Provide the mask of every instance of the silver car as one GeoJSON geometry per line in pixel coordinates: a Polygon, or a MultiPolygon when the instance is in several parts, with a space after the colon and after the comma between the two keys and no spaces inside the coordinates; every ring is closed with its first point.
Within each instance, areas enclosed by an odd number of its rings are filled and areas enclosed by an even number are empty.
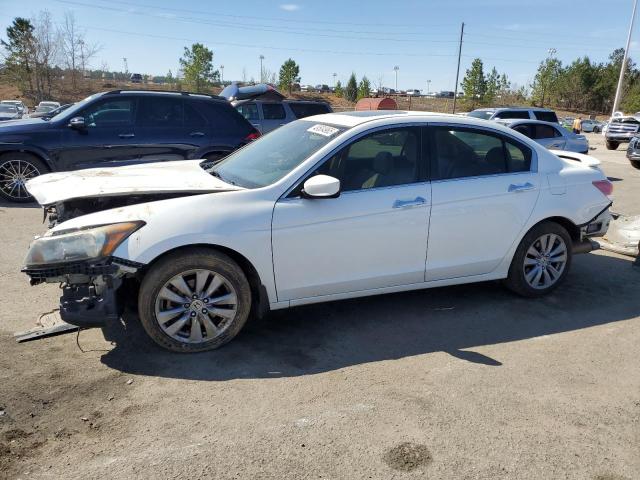
{"type": "Polygon", "coordinates": [[[572,133],[565,128],[554,122],[547,122],[535,120],[500,120],[499,122],[534,140],[549,149],[556,150],[564,150],[584,154],[588,154],[589,150],[589,144],[587,138],[583,135],[572,133]]]}

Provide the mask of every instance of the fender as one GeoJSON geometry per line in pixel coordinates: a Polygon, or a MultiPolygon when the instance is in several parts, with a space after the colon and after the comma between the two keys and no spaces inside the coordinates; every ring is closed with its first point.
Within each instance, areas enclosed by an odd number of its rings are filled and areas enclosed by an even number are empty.
{"type": "Polygon", "coordinates": [[[45,162],[46,165],[50,172],[56,171],[54,163],[48,154],[45,150],[39,147],[32,145],[17,143],[0,142],[0,155],[7,152],[15,152],[30,153],[36,156],[40,159],[45,162]]]}

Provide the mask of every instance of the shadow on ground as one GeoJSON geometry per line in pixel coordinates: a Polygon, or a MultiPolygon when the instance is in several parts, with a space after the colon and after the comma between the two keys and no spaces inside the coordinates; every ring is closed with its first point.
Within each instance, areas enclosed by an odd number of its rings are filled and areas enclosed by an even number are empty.
{"type": "Polygon", "coordinates": [[[553,294],[540,299],[525,299],[513,295],[496,282],[434,289],[322,304],[275,312],[270,317],[247,328],[233,341],[217,351],[189,355],[171,353],[158,348],[146,336],[134,314],[125,316],[125,324],[105,330],[105,337],[115,343],[114,349],[102,356],[102,363],[126,373],[199,380],[224,380],[240,378],[267,378],[297,376],[330,371],[354,365],[443,351],[464,361],[499,367],[502,360],[488,357],[472,350],[480,346],[520,340],[581,329],[633,318],[640,315],[637,293],[640,286],[640,269],[632,267],[630,260],[602,255],[584,255],[575,259],[573,268],[565,284],[553,294]]]}

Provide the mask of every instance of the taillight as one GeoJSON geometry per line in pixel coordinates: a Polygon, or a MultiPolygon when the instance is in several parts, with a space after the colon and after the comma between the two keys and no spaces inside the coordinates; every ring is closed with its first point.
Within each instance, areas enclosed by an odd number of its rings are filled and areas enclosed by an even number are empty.
{"type": "Polygon", "coordinates": [[[245,138],[246,141],[252,141],[260,137],[261,135],[261,134],[258,130],[247,135],[245,138]]]}
{"type": "Polygon", "coordinates": [[[613,192],[613,184],[608,180],[597,180],[599,181],[594,181],[592,182],[595,187],[599,190],[606,196],[610,196],[613,192]]]}

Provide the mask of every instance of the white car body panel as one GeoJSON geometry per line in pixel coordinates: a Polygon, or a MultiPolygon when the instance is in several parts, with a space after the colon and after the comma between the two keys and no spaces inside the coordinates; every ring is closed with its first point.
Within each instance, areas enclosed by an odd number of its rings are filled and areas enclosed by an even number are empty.
{"type": "Polygon", "coordinates": [[[365,112],[361,115],[326,114],[299,120],[311,124],[319,122],[352,127],[332,140],[273,185],[254,189],[237,189],[213,177],[203,171],[195,160],[104,169],[115,173],[101,176],[82,171],[44,176],[29,182],[29,190],[44,204],[60,199],[130,191],[136,188],[185,190],[185,181],[190,188],[213,192],[121,207],[80,216],[54,226],[54,231],[141,219],[145,224],[118,247],[113,256],[147,265],[170,250],[193,245],[214,245],[239,253],[253,265],[265,287],[272,309],[360,296],[505,278],[518,243],[534,224],[551,217],[564,217],[579,226],[588,222],[609,206],[610,200],[591,184],[606,178],[601,171],[574,160],[562,160],[542,146],[505,126],[467,117],[416,112],[365,112]],[[517,139],[535,151],[536,160],[531,172],[431,182],[342,193],[335,199],[284,198],[285,194],[330,153],[364,133],[377,128],[442,122],[488,129],[517,139]],[[395,201],[411,201],[424,197],[424,202],[404,208],[393,208],[395,201]],[[509,186],[529,184],[533,187],[520,192],[509,192],[509,186]]]}
{"type": "Polygon", "coordinates": [[[242,189],[225,183],[210,175],[199,166],[202,160],[189,160],[115,167],[97,168],[66,172],[52,173],[35,177],[27,182],[27,191],[42,205],[47,205],[73,198],[116,195],[155,192],[209,192],[219,190],[237,190],[242,189]]]}

